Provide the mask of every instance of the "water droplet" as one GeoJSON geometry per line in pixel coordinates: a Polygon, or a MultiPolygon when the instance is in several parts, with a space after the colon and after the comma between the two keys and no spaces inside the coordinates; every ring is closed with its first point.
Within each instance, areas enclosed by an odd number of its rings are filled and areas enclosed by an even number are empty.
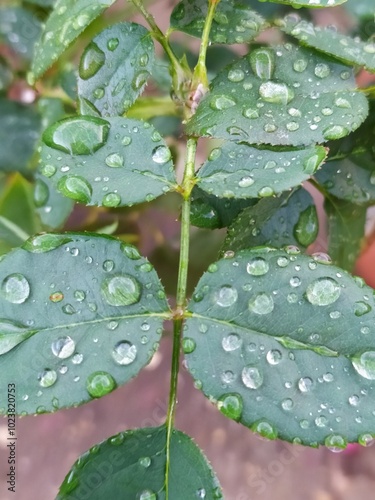
{"type": "Polygon", "coordinates": [[[289,411],[293,409],[294,405],[293,399],[287,398],[283,400],[282,400],[281,404],[282,408],[286,411],[289,411]]]}
{"type": "Polygon", "coordinates": [[[196,491],[196,497],[200,499],[205,499],[206,497],[206,490],[203,488],[201,488],[196,491]]]}
{"type": "Polygon", "coordinates": [[[64,336],[66,337],[61,337],[52,342],[51,347],[52,353],[57,357],[61,359],[65,359],[70,357],[74,353],[75,347],[75,343],[73,339],[68,336],[64,336]]]}
{"type": "Polygon", "coordinates": [[[299,277],[295,276],[291,278],[289,282],[292,287],[297,287],[301,285],[301,281],[299,277]]]}
{"type": "Polygon", "coordinates": [[[84,301],[86,297],[86,293],[82,290],[76,290],[73,295],[77,302],[82,302],[84,301]]]}
{"type": "Polygon", "coordinates": [[[108,40],[107,45],[107,46],[110,51],[115,51],[119,44],[119,39],[117,38],[112,38],[108,40]]]}
{"type": "Polygon", "coordinates": [[[303,59],[298,59],[294,61],[293,65],[293,69],[297,72],[302,73],[307,68],[308,62],[307,60],[303,59]]]}
{"type": "Polygon", "coordinates": [[[116,387],[116,383],[112,376],[106,372],[102,371],[97,371],[88,376],[86,383],[86,388],[91,397],[98,398],[103,396],[113,391],[116,387]]]}
{"type": "Polygon", "coordinates": [[[235,380],[235,375],[232,371],[228,370],[226,371],[224,371],[221,375],[221,379],[224,384],[229,385],[235,380]]]}
{"type": "Polygon", "coordinates": [[[30,294],[30,285],[27,279],[22,274],[18,273],[14,273],[7,276],[2,282],[0,290],[0,295],[6,300],[14,304],[21,304],[26,301],[30,294]]]}
{"type": "Polygon", "coordinates": [[[270,439],[272,440],[277,438],[277,432],[276,430],[269,422],[265,421],[258,421],[251,426],[251,430],[266,439],[270,439]]]}
{"type": "Polygon", "coordinates": [[[106,165],[112,168],[119,168],[124,166],[124,158],[120,155],[117,153],[113,153],[109,155],[108,155],[105,160],[106,165]]]}
{"type": "Polygon", "coordinates": [[[136,358],[137,354],[137,350],[136,346],[127,341],[119,341],[115,346],[111,354],[113,358],[118,364],[123,365],[128,365],[134,362],[136,358]]]}
{"type": "Polygon", "coordinates": [[[39,374],[38,378],[40,386],[41,386],[46,388],[51,386],[56,382],[57,378],[57,373],[53,370],[49,369],[45,369],[42,373],[39,374]]]}
{"type": "Polygon", "coordinates": [[[266,48],[260,48],[253,50],[250,54],[250,64],[253,71],[255,75],[259,78],[263,80],[270,80],[274,71],[275,67],[275,54],[273,50],[266,48]]]}
{"type": "Polygon", "coordinates": [[[243,409],[243,402],[242,398],[239,394],[235,393],[228,393],[220,397],[217,404],[219,411],[229,418],[234,419],[232,420],[238,421],[241,417],[243,409]]]}
{"type": "Polygon", "coordinates": [[[79,353],[75,354],[72,358],[72,363],[77,365],[82,363],[83,359],[83,355],[79,353]]]}
{"type": "Polygon", "coordinates": [[[232,107],[236,105],[236,101],[232,98],[227,96],[221,95],[223,96],[216,96],[211,100],[210,105],[214,110],[224,110],[232,107]]]}
{"type": "Polygon", "coordinates": [[[286,268],[289,263],[289,260],[285,257],[279,257],[277,260],[277,265],[282,268],[286,268]]]}
{"type": "Polygon", "coordinates": [[[185,354],[189,354],[193,352],[194,351],[196,347],[196,343],[194,339],[187,337],[185,337],[182,341],[182,347],[183,351],[185,354]]]}
{"type": "Polygon", "coordinates": [[[87,47],[84,52],[81,59],[79,67],[79,76],[84,80],[92,78],[100,69],[104,65],[105,61],[105,55],[103,51],[92,41],[87,47]]]}
{"type": "Polygon", "coordinates": [[[238,183],[239,187],[244,188],[249,187],[254,184],[255,181],[254,180],[251,176],[247,176],[242,178],[241,178],[239,182],[238,183]]]}
{"type": "Polygon", "coordinates": [[[259,90],[259,93],[262,99],[267,102],[285,104],[289,103],[294,97],[294,92],[284,83],[280,83],[269,81],[261,83],[259,90]]]}
{"type": "Polygon", "coordinates": [[[256,109],[248,108],[243,111],[243,116],[245,116],[247,118],[254,119],[259,118],[259,113],[256,109]]]}
{"type": "Polygon", "coordinates": [[[228,352],[236,350],[241,347],[242,343],[242,339],[235,333],[231,333],[222,339],[222,346],[224,350],[228,352]]]}
{"type": "Polygon", "coordinates": [[[358,438],[358,443],[363,446],[366,447],[372,446],[374,443],[374,435],[369,433],[363,433],[365,434],[361,434],[358,438]]]}
{"type": "Polygon", "coordinates": [[[75,308],[70,304],[67,304],[62,307],[62,311],[66,314],[71,315],[75,314],[76,312],[75,308]]]}
{"type": "Polygon", "coordinates": [[[34,202],[36,207],[40,207],[44,206],[47,202],[49,198],[49,191],[48,187],[41,179],[37,179],[34,186],[34,202]]]}
{"type": "Polygon", "coordinates": [[[323,130],[323,135],[326,140],[336,140],[344,137],[348,135],[350,131],[346,128],[340,125],[331,125],[323,130]]]}
{"type": "Polygon", "coordinates": [[[171,159],[171,152],[169,148],[165,146],[161,145],[162,146],[157,146],[152,152],[152,158],[155,163],[162,165],[170,161],[171,159]]]}
{"type": "Polygon", "coordinates": [[[141,457],[138,461],[141,466],[145,468],[148,468],[151,464],[151,458],[149,457],[141,457]]]}
{"type": "Polygon", "coordinates": [[[274,302],[271,296],[263,292],[261,292],[255,296],[249,301],[248,306],[250,311],[256,314],[262,315],[271,313],[274,308],[274,302]]]}
{"type": "Polygon", "coordinates": [[[100,290],[107,303],[113,306],[126,306],[134,304],[139,301],[141,294],[141,287],[139,282],[131,276],[127,274],[118,274],[104,280],[100,290]]]}
{"type": "Polygon", "coordinates": [[[133,90],[138,91],[145,85],[150,75],[148,71],[139,71],[134,77],[131,84],[133,89],[133,90]]]}
{"type": "Polygon", "coordinates": [[[269,266],[268,262],[264,259],[260,257],[257,257],[248,262],[247,267],[247,271],[250,275],[259,276],[265,275],[268,271],[269,270],[269,266]]]}
{"type": "Polygon", "coordinates": [[[121,202],[121,196],[116,193],[107,193],[103,198],[102,203],[104,207],[113,208],[119,206],[121,202]]]}
{"type": "Polygon", "coordinates": [[[139,500],[157,500],[157,496],[156,495],[152,490],[148,489],[144,490],[139,494],[139,500]]]}
{"type": "Polygon", "coordinates": [[[241,377],[243,382],[245,386],[251,389],[257,389],[262,385],[263,381],[263,376],[259,369],[257,367],[253,366],[247,366],[242,370],[241,377]]]}
{"type": "Polygon", "coordinates": [[[298,382],[298,387],[301,392],[306,393],[306,392],[310,392],[313,386],[313,381],[311,378],[307,377],[302,377],[304,378],[300,378],[298,382]]]}
{"type": "Polygon", "coordinates": [[[316,209],[314,205],[308,207],[300,213],[298,220],[296,224],[293,229],[293,233],[298,243],[305,247],[309,246],[315,240],[318,233],[318,219],[316,209]]]}
{"type": "Polygon", "coordinates": [[[354,309],[355,315],[359,317],[364,315],[370,312],[372,309],[370,305],[362,301],[355,302],[354,309]]]}
{"type": "Polygon", "coordinates": [[[331,451],[337,453],[342,451],[346,448],[347,444],[346,440],[343,436],[339,435],[329,435],[325,440],[325,446],[331,451]]]}
{"type": "Polygon", "coordinates": [[[245,76],[244,72],[240,69],[230,69],[228,73],[228,79],[232,82],[239,82],[243,81],[245,76]]]}
{"type": "Polygon", "coordinates": [[[371,380],[375,380],[375,351],[368,351],[361,354],[357,354],[351,359],[353,366],[359,375],[367,379],[371,380]]]}
{"type": "Polygon", "coordinates": [[[64,176],[60,179],[58,183],[57,188],[63,195],[67,197],[82,203],[87,204],[90,202],[92,193],[92,188],[90,184],[83,177],[75,175],[70,175],[68,176],[64,176]]]}
{"type": "Polygon", "coordinates": [[[358,406],[360,399],[359,401],[359,396],[357,395],[353,395],[348,398],[349,405],[350,404],[352,406],[358,406]]]}
{"type": "Polygon", "coordinates": [[[341,289],[337,282],[333,279],[328,277],[326,278],[320,278],[312,282],[307,288],[306,293],[306,297],[309,302],[313,305],[322,306],[330,305],[337,301],[341,293],[341,289]]]}
{"type": "Polygon", "coordinates": [[[114,269],[115,265],[113,261],[111,260],[105,260],[103,264],[103,268],[106,272],[110,272],[114,269]]]}
{"type": "Polygon", "coordinates": [[[318,416],[320,417],[315,418],[315,425],[318,427],[325,427],[327,425],[328,421],[328,420],[324,415],[318,416]]]}
{"type": "Polygon", "coordinates": [[[280,363],[282,359],[282,353],[278,350],[271,350],[267,352],[266,358],[269,364],[274,365],[276,365],[280,363]]]}
{"type": "Polygon", "coordinates": [[[314,70],[314,73],[317,77],[322,79],[328,77],[330,73],[330,69],[328,65],[324,63],[319,63],[315,66],[314,70]]]}
{"type": "Polygon", "coordinates": [[[229,307],[233,305],[237,300],[238,296],[238,293],[236,289],[228,285],[226,286],[222,286],[215,294],[215,300],[217,304],[218,305],[222,307],[229,307]]]}

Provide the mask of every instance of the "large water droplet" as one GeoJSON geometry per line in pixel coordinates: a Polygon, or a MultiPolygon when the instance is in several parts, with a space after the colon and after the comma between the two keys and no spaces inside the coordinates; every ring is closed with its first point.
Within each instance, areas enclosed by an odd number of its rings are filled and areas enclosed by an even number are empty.
{"type": "Polygon", "coordinates": [[[255,432],[264,438],[273,440],[277,438],[277,430],[268,422],[263,420],[255,423],[251,426],[251,431],[255,432]]]}
{"type": "Polygon", "coordinates": [[[56,356],[61,359],[65,359],[70,357],[74,353],[75,347],[75,343],[73,339],[68,336],[64,336],[66,337],[61,337],[52,342],[51,347],[52,353],[56,356]]]}
{"type": "Polygon", "coordinates": [[[137,496],[137,500],[157,500],[157,496],[156,495],[152,490],[148,489],[141,491],[138,498],[137,496]]]}
{"type": "Polygon", "coordinates": [[[232,107],[236,105],[236,100],[235,102],[234,98],[227,96],[223,95],[221,96],[216,96],[211,100],[210,105],[213,109],[218,110],[224,110],[232,107]]]}
{"type": "Polygon", "coordinates": [[[256,76],[263,80],[267,80],[271,79],[273,73],[275,68],[275,54],[273,50],[265,48],[260,48],[252,51],[250,55],[250,64],[252,69],[256,76]]]}
{"type": "Polygon", "coordinates": [[[372,310],[371,306],[367,303],[362,301],[356,301],[354,305],[354,309],[355,315],[359,317],[364,315],[368,313],[372,310]]]}
{"type": "Polygon", "coordinates": [[[289,103],[294,97],[294,92],[284,83],[280,83],[269,81],[261,83],[259,90],[259,93],[262,99],[267,102],[285,104],[289,103]]]}
{"type": "Polygon", "coordinates": [[[88,181],[82,177],[77,175],[71,175],[67,176],[63,176],[59,181],[57,187],[60,192],[67,197],[82,203],[87,204],[90,202],[92,193],[92,188],[88,181]]]}
{"type": "Polygon", "coordinates": [[[269,266],[268,262],[264,259],[260,257],[257,257],[253,259],[247,264],[247,271],[250,275],[259,276],[265,275],[268,271],[269,270],[269,266]]]}
{"type": "Polygon", "coordinates": [[[141,287],[139,282],[133,277],[127,274],[119,274],[105,279],[101,287],[101,293],[107,303],[113,306],[126,306],[134,304],[139,301],[141,294],[141,287]]]}
{"type": "Polygon", "coordinates": [[[236,350],[241,347],[242,343],[242,341],[240,337],[236,333],[232,333],[222,339],[222,346],[224,350],[228,352],[236,350]]]}
{"type": "Polygon", "coordinates": [[[302,377],[304,378],[300,378],[298,382],[298,387],[301,392],[306,393],[306,392],[310,392],[313,386],[313,381],[311,378],[307,377],[302,377]]]}
{"type": "Polygon", "coordinates": [[[221,413],[230,418],[236,421],[240,419],[243,409],[243,402],[242,398],[239,394],[235,393],[228,393],[220,397],[218,401],[217,406],[221,413]]]}
{"type": "Polygon", "coordinates": [[[194,351],[196,347],[196,343],[194,339],[187,337],[185,337],[182,341],[182,347],[183,351],[185,354],[189,354],[193,352],[194,351]]]}
{"type": "Polygon", "coordinates": [[[336,140],[344,137],[348,135],[350,131],[346,128],[340,125],[332,125],[323,130],[323,135],[326,140],[336,140]]]}
{"type": "Polygon", "coordinates": [[[44,371],[40,373],[38,377],[39,383],[41,386],[46,388],[51,386],[56,382],[57,378],[57,373],[53,370],[49,369],[45,369],[44,371]]]}
{"type": "Polygon", "coordinates": [[[107,46],[110,51],[115,51],[119,44],[119,39],[117,38],[112,38],[108,40],[107,45],[107,46]]]}
{"type": "Polygon", "coordinates": [[[136,358],[137,354],[137,347],[131,343],[127,341],[119,341],[115,346],[112,352],[112,357],[118,364],[123,365],[128,365],[134,362],[136,358]]]}
{"type": "Polygon", "coordinates": [[[274,308],[274,302],[271,296],[263,292],[261,292],[255,296],[249,301],[248,306],[250,311],[256,314],[262,315],[271,313],[274,308]]]}
{"type": "Polygon", "coordinates": [[[157,147],[152,151],[152,158],[155,163],[163,165],[164,164],[171,160],[171,152],[169,148],[165,146],[162,145],[157,147]]]}
{"type": "Polygon", "coordinates": [[[299,219],[293,229],[293,233],[295,237],[299,244],[306,247],[310,245],[315,239],[318,233],[318,219],[316,211],[315,205],[313,205],[308,207],[300,213],[299,219]]]}
{"type": "Polygon", "coordinates": [[[81,59],[79,67],[79,75],[82,79],[86,80],[94,76],[105,63],[105,55],[103,51],[98,47],[96,43],[92,42],[87,46],[84,52],[81,59]]]}
{"type": "Polygon", "coordinates": [[[228,285],[226,286],[222,286],[215,294],[215,300],[217,304],[218,305],[222,307],[229,307],[233,305],[237,300],[238,296],[238,293],[236,289],[228,285]]]}
{"type": "Polygon", "coordinates": [[[263,375],[257,367],[253,366],[247,366],[242,370],[241,377],[243,382],[245,386],[251,389],[257,389],[262,385],[263,381],[263,375]]]}
{"type": "Polygon", "coordinates": [[[93,373],[88,376],[86,383],[86,388],[91,397],[98,398],[103,396],[109,393],[115,389],[116,383],[112,376],[106,372],[102,371],[98,371],[93,373]]]}
{"type": "Polygon", "coordinates": [[[359,375],[367,379],[371,380],[375,380],[375,351],[368,351],[361,354],[356,355],[351,359],[353,366],[359,375]]]}
{"type": "Polygon", "coordinates": [[[339,435],[329,435],[325,440],[325,446],[331,451],[337,453],[342,451],[346,448],[347,444],[346,440],[343,436],[339,435]]]}
{"type": "Polygon", "coordinates": [[[106,165],[113,168],[119,168],[124,166],[124,159],[120,154],[116,153],[111,153],[113,154],[108,155],[105,160],[106,165]]]}
{"type": "Polygon", "coordinates": [[[320,278],[311,283],[307,288],[306,293],[306,297],[309,302],[314,305],[320,306],[324,306],[332,304],[337,301],[340,296],[341,290],[340,286],[338,284],[334,279],[328,277],[326,278],[320,278]]]}
{"type": "Polygon", "coordinates": [[[30,294],[30,285],[27,279],[22,274],[18,273],[14,273],[7,276],[2,282],[0,290],[0,295],[6,300],[14,304],[20,304],[26,301],[30,294]]]}
{"type": "Polygon", "coordinates": [[[266,358],[269,364],[274,365],[275,365],[279,364],[282,359],[282,353],[278,350],[277,350],[274,349],[267,352],[266,358]]]}

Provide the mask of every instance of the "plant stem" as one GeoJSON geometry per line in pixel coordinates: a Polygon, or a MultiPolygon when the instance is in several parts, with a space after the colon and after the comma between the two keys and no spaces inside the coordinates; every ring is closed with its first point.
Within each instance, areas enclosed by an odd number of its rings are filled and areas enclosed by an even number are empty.
{"type": "Polygon", "coordinates": [[[193,83],[193,89],[197,88],[200,83],[207,91],[208,87],[208,81],[206,65],[206,55],[209,44],[209,36],[211,29],[213,19],[217,5],[220,0],[209,0],[209,5],[202,36],[200,48],[198,61],[196,67],[194,68],[193,83]]]}
{"type": "Polygon", "coordinates": [[[170,443],[174,422],[177,400],[177,389],[179,369],[179,362],[184,311],[186,299],[187,281],[189,257],[190,223],[190,202],[191,191],[194,185],[195,167],[195,159],[197,144],[197,138],[189,138],[187,144],[184,176],[181,185],[181,192],[183,197],[181,219],[180,256],[178,278],[176,299],[177,303],[174,318],[174,328],[173,341],[172,360],[169,402],[166,423],[167,431],[166,454],[166,467],[165,480],[166,500],[168,500],[170,457],[170,443]]]}

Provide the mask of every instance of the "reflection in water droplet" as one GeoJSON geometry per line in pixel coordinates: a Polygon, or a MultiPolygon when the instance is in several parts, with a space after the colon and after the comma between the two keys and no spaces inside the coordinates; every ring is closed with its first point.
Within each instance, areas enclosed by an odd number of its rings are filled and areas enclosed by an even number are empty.
{"type": "Polygon", "coordinates": [[[261,315],[268,314],[272,312],[274,308],[274,302],[271,296],[263,292],[261,292],[255,296],[249,301],[248,306],[250,311],[256,314],[261,315]]]}
{"type": "Polygon", "coordinates": [[[0,295],[6,300],[14,304],[20,304],[26,301],[30,294],[30,285],[27,279],[22,274],[18,273],[14,273],[9,275],[2,281],[0,291],[0,295]]]}
{"type": "Polygon", "coordinates": [[[183,351],[185,354],[189,354],[193,352],[194,351],[196,347],[196,343],[194,339],[187,337],[185,337],[182,341],[182,347],[183,351]]]}
{"type": "Polygon", "coordinates": [[[151,464],[151,458],[149,457],[141,457],[138,461],[141,466],[145,468],[148,468],[151,464]]]}
{"type": "Polygon", "coordinates": [[[269,265],[267,261],[261,257],[257,257],[248,262],[247,267],[247,271],[250,275],[259,276],[263,275],[267,273],[269,269],[269,265]]]}
{"type": "Polygon", "coordinates": [[[345,449],[347,445],[347,441],[344,437],[340,435],[336,435],[332,434],[325,439],[325,446],[331,451],[336,453],[341,452],[345,449]]]}
{"type": "Polygon", "coordinates": [[[222,307],[229,307],[233,305],[237,300],[238,297],[238,293],[236,289],[228,285],[220,288],[215,294],[215,300],[217,304],[218,305],[222,307]]]}
{"type": "Polygon", "coordinates": [[[86,204],[90,203],[92,192],[92,188],[88,181],[82,177],[77,175],[65,175],[58,180],[57,189],[65,196],[79,202],[86,204]]]}
{"type": "Polygon", "coordinates": [[[93,373],[88,376],[86,383],[86,388],[91,397],[98,398],[103,396],[113,391],[116,387],[116,383],[112,376],[106,372],[102,371],[98,371],[93,373]]]}
{"type": "Polygon", "coordinates": [[[242,341],[238,334],[232,333],[222,339],[222,346],[224,350],[228,352],[236,350],[241,347],[242,343],[242,341]]]}
{"type": "Polygon", "coordinates": [[[221,396],[218,400],[217,406],[220,412],[229,418],[234,419],[232,420],[238,421],[241,417],[243,409],[243,402],[242,398],[239,394],[235,393],[229,393],[221,396]]]}
{"type": "Polygon", "coordinates": [[[259,78],[263,80],[267,80],[271,79],[273,73],[275,68],[275,54],[273,50],[266,48],[261,48],[253,50],[250,54],[250,64],[253,71],[255,75],[259,78]]]}
{"type": "Polygon", "coordinates": [[[38,378],[40,386],[41,386],[46,388],[51,386],[56,382],[57,378],[57,373],[53,370],[49,369],[45,369],[42,373],[39,374],[38,378]]]}
{"type": "Polygon", "coordinates": [[[133,277],[126,274],[118,274],[104,280],[100,290],[107,303],[113,306],[125,306],[135,304],[140,300],[141,292],[141,284],[133,277]]]}
{"type": "Polygon", "coordinates": [[[118,168],[123,167],[124,163],[124,159],[123,158],[120,154],[116,153],[111,153],[113,154],[108,155],[105,160],[106,165],[112,168],[118,168]]]}
{"type": "Polygon", "coordinates": [[[277,432],[276,430],[269,422],[265,421],[258,421],[251,426],[252,431],[257,433],[261,436],[266,439],[272,439],[272,440],[277,438],[277,432]]]}
{"type": "Polygon", "coordinates": [[[274,365],[275,365],[279,364],[282,359],[282,353],[278,350],[271,350],[267,352],[266,358],[269,364],[274,365]]]}
{"type": "Polygon", "coordinates": [[[305,393],[311,391],[311,390],[313,386],[313,381],[311,378],[307,377],[302,377],[304,378],[300,378],[298,382],[298,387],[300,391],[305,393]]]}
{"type": "Polygon", "coordinates": [[[270,81],[266,81],[260,85],[259,92],[261,99],[267,102],[273,103],[286,104],[290,102],[294,97],[294,91],[288,87],[285,83],[279,83],[270,81]]]}
{"type": "Polygon", "coordinates": [[[363,353],[355,356],[351,359],[354,368],[360,376],[370,380],[375,380],[375,351],[367,351],[363,353]]]}
{"type": "Polygon", "coordinates": [[[98,47],[96,43],[92,42],[87,46],[84,52],[81,59],[79,69],[79,77],[85,80],[92,78],[100,69],[104,65],[105,61],[105,55],[103,51],[98,47]]]}
{"type": "Polygon", "coordinates": [[[148,489],[141,491],[138,498],[137,499],[139,498],[139,500],[157,500],[157,496],[156,495],[152,490],[148,489]]]}
{"type": "Polygon", "coordinates": [[[242,371],[241,377],[243,382],[245,386],[251,389],[257,389],[262,385],[263,381],[263,376],[259,369],[257,367],[253,366],[246,366],[242,371]]]}
{"type": "Polygon", "coordinates": [[[164,164],[171,160],[171,152],[168,147],[164,146],[157,146],[152,152],[152,158],[155,163],[163,165],[164,164]]]}
{"type": "Polygon", "coordinates": [[[127,341],[119,341],[115,346],[112,352],[112,357],[118,364],[123,365],[128,365],[134,362],[136,358],[137,354],[137,350],[136,346],[127,341]]]}
{"type": "Polygon", "coordinates": [[[337,301],[341,293],[341,289],[337,282],[333,279],[329,277],[325,278],[320,278],[312,282],[307,288],[306,293],[306,297],[309,302],[314,305],[320,306],[324,306],[329,305],[337,301]]]}
{"type": "Polygon", "coordinates": [[[74,353],[75,347],[75,343],[73,339],[68,336],[64,336],[66,337],[61,337],[52,342],[51,347],[52,353],[57,357],[61,359],[65,359],[70,357],[74,353]]]}

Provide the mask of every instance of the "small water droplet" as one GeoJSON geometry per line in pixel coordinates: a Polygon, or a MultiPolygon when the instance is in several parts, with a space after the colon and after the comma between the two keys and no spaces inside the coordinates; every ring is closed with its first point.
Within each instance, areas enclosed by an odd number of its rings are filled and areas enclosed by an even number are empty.
{"type": "Polygon", "coordinates": [[[242,344],[242,339],[235,333],[231,333],[222,339],[222,346],[225,351],[228,352],[236,350],[240,348],[242,344]]]}
{"type": "Polygon", "coordinates": [[[119,341],[115,346],[111,354],[113,358],[118,364],[123,365],[128,365],[134,362],[136,358],[137,354],[137,350],[136,346],[127,341],[119,341]]]}
{"type": "Polygon", "coordinates": [[[72,357],[72,363],[77,365],[82,363],[83,359],[83,354],[78,353],[76,354],[72,357]]]}
{"type": "Polygon", "coordinates": [[[286,411],[289,411],[293,409],[294,405],[293,399],[287,398],[283,400],[282,400],[281,404],[282,408],[286,411]]]}
{"type": "Polygon", "coordinates": [[[73,339],[69,336],[64,336],[66,337],[61,337],[52,342],[51,347],[52,353],[57,357],[61,359],[65,359],[70,357],[74,353],[75,347],[75,343],[73,339]]]}
{"type": "Polygon", "coordinates": [[[229,307],[233,305],[237,300],[238,296],[238,293],[236,289],[228,285],[226,286],[222,286],[215,294],[215,300],[217,304],[218,305],[222,307],[229,307]]]}
{"type": "Polygon", "coordinates": [[[270,80],[274,71],[275,67],[275,54],[273,50],[266,48],[260,48],[253,50],[250,54],[250,64],[253,71],[255,75],[259,78],[263,80],[270,80]]]}
{"type": "Polygon", "coordinates": [[[255,423],[251,426],[251,431],[255,432],[265,439],[270,439],[272,440],[277,438],[277,432],[275,428],[268,422],[263,420],[255,423]]]}
{"type": "Polygon", "coordinates": [[[18,273],[14,273],[7,276],[2,282],[0,290],[0,295],[6,300],[14,304],[21,304],[25,302],[28,298],[30,294],[30,285],[27,279],[22,274],[18,273]]]}
{"type": "Polygon", "coordinates": [[[263,292],[261,292],[255,296],[249,301],[248,306],[250,311],[256,314],[261,315],[268,314],[272,312],[274,308],[274,302],[271,296],[263,292]]]}
{"type": "Polygon", "coordinates": [[[336,140],[344,137],[348,135],[350,131],[346,128],[340,125],[331,125],[323,130],[323,135],[326,140],[336,140]]]}
{"type": "Polygon", "coordinates": [[[245,386],[251,389],[257,389],[262,385],[263,381],[263,375],[259,369],[257,367],[253,366],[247,366],[242,370],[241,377],[243,382],[245,386]]]}
{"type": "Polygon", "coordinates": [[[325,446],[331,451],[335,453],[341,452],[345,449],[347,445],[347,441],[346,440],[343,436],[339,435],[329,435],[325,440],[325,446]]]}
{"type": "Polygon", "coordinates": [[[151,458],[149,457],[141,457],[138,461],[141,466],[145,468],[148,468],[151,464],[151,458]]]}
{"type": "Polygon", "coordinates": [[[280,363],[282,359],[282,353],[278,350],[271,350],[267,352],[266,358],[269,364],[274,365],[276,365],[280,363]]]}
{"type": "Polygon", "coordinates": [[[286,104],[290,102],[294,98],[294,94],[293,90],[288,87],[285,83],[280,83],[269,81],[264,82],[260,85],[259,92],[260,96],[263,100],[267,102],[274,103],[286,104]]]}
{"type": "Polygon", "coordinates": [[[139,500],[157,500],[157,496],[156,495],[153,491],[149,489],[146,489],[141,492],[140,493],[138,498],[137,499],[139,498],[139,500]]]}
{"type": "Polygon", "coordinates": [[[124,159],[123,158],[120,154],[116,153],[111,153],[113,154],[108,155],[105,160],[106,165],[112,168],[118,168],[123,167],[124,163],[124,159]]]}
{"type": "Polygon", "coordinates": [[[307,377],[302,377],[304,378],[300,378],[298,382],[298,387],[300,391],[304,393],[309,392],[312,390],[313,386],[313,381],[311,378],[307,377]]]}
{"type": "Polygon", "coordinates": [[[53,303],[57,303],[63,300],[64,298],[64,296],[62,292],[58,291],[59,292],[55,292],[50,295],[49,298],[53,303]]]}
{"type": "Polygon", "coordinates": [[[243,81],[245,76],[244,72],[240,69],[230,69],[228,73],[228,80],[230,80],[232,82],[239,82],[243,81]]]}
{"type": "Polygon", "coordinates": [[[117,38],[112,38],[108,40],[107,45],[107,46],[110,51],[115,51],[119,44],[119,39],[117,38]]]}
{"type": "Polygon", "coordinates": [[[88,376],[86,383],[86,388],[91,397],[98,398],[103,396],[113,391],[116,387],[116,383],[112,376],[106,372],[102,371],[97,371],[88,376]]]}
{"type": "Polygon", "coordinates": [[[152,152],[152,158],[155,163],[162,165],[170,161],[171,159],[171,152],[169,148],[165,146],[161,145],[162,146],[157,146],[152,152]]]}
{"type": "Polygon", "coordinates": [[[235,102],[234,98],[227,96],[224,95],[220,96],[216,96],[210,100],[210,105],[212,109],[221,111],[227,109],[228,109],[236,105],[236,100],[235,102]]]}
{"type": "Polygon", "coordinates": [[[269,270],[269,266],[268,262],[264,259],[260,257],[255,257],[257,258],[253,258],[249,263],[248,261],[247,268],[246,266],[247,271],[250,275],[259,276],[265,275],[268,271],[269,270]]]}
{"type": "Polygon", "coordinates": [[[57,373],[53,370],[49,369],[45,369],[44,371],[39,374],[38,378],[40,386],[41,386],[46,388],[51,386],[56,383],[57,377],[57,373]]]}
{"type": "Polygon", "coordinates": [[[193,352],[194,351],[196,347],[196,343],[194,339],[187,337],[185,337],[182,341],[182,347],[183,351],[185,354],[189,354],[193,352]]]}
{"type": "Polygon", "coordinates": [[[369,304],[362,301],[356,301],[354,305],[354,311],[355,315],[359,317],[364,315],[368,313],[372,310],[371,306],[369,304]]]}
{"type": "Polygon", "coordinates": [[[232,420],[238,421],[241,417],[243,409],[243,402],[242,398],[239,394],[235,393],[228,393],[220,397],[217,404],[219,411],[229,418],[234,419],[232,420]]]}

